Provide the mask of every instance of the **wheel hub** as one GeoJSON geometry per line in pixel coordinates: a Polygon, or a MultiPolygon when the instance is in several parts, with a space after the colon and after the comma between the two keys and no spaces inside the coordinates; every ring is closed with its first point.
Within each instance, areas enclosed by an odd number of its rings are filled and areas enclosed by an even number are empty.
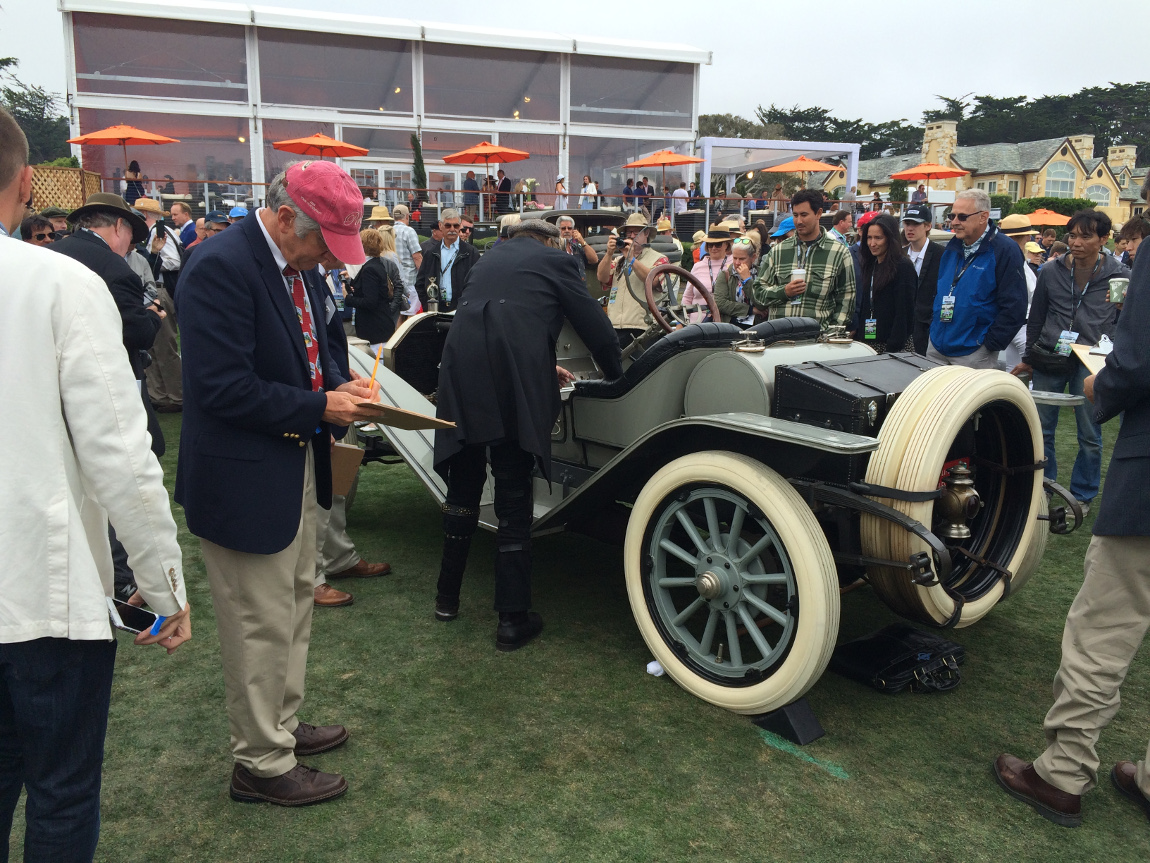
{"type": "Polygon", "coordinates": [[[695,580],[695,584],[700,596],[709,601],[715,599],[723,593],[723,586],[722,581],[718,575],[712,571],[709,570],[696,576],[695,580]]]}

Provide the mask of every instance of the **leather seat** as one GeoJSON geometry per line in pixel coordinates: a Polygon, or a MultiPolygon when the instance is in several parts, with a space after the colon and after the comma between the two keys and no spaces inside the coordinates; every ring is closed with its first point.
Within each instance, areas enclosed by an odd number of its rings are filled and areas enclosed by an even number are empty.
{"type": "Polygon", "coordinates": [[[816,319],[807,317],[786,317],[762,322],[744,331],[745,337],[751,337],[761,339],[768,345],[784,340],[801,341],[817,339],[821,332],[820,324],[816,319]]]}
{"type": "MultiPolygon", "coordinates": [[[[724,348],[732,342],[746,337],[745,332],[731,323],[708,323],[692,324],[667,334],[631,364],[621,377],[613,380],[576,381],[574,395],[583,397],[609,399],[622,396],[648,376],[663,363],[672,357],[689,350],[701,348],[724,348]]],[[[814,321],[816,335],[818,331],[818,323],[814,321]]]]}

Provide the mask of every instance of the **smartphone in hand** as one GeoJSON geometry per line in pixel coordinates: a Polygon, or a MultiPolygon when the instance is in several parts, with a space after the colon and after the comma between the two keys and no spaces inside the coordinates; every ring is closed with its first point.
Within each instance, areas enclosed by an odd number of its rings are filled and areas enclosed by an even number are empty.
{"type": "Polygon", "coordinates": [[[111,597],[106,597],[109,613],[110,621],[113,627],[133,634],[138,634],[146,631],[153,635],[158,633],[166,617],[157,615],[151,611],[119,601],[111,597]]]}

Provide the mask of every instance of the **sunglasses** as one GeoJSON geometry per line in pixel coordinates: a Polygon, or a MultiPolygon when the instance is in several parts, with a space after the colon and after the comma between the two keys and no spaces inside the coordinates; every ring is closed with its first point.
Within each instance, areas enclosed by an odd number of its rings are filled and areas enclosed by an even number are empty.
{"type": "Polygon", "coordinates": [[[460,233],[472,233],[472,226],[461,226],[459,229],[460,233]]]}
{"type": "Polygon", "coordinates": [[[33,239],[37,241],[41,241],[52,237],[52,233],[48,232],[43,232],[39,233],[33,233],[33,239]]]}
{"type": "Polygon", "coordinates": [[[750,248],[754,246],[751,240],[746,238],[737,238],[733,240],[733,246],[738,247],[742,247],[744,246],[750,248]]]}
{"type": "Polygon", "coordinates": [[[459,230],[461,226],[459,222],[453,223],[448,222],[442,224],[443,230],[459,230]]]}
{"type": "Polygon", "coordinates": [[[964,223],[971,217],[988,211],[976,211],[968,214],[950,213],[950,220],[957,220],[964,223]]]}

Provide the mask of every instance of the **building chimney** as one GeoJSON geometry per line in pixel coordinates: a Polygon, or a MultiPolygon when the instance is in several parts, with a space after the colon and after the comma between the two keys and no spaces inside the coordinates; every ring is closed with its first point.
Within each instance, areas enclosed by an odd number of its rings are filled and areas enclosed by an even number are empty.
{"type": "Polygon", "coordinates": [[[925,128],[922,149],[922,161],[935,164],[950,165],[950,157],[955,151],[957,147],[957,121],[949,120],[941,120],[927,124],[925,128]]]}
{"type": "Polygon", "coordinates": [[[1117,172],[1124,167],[1129,168],[1132,172],[1136,165],[1137,147],[1130,145],[1118,145],[1109,147],[1107,153],[1107,162],[1112,171],[1117,172]]]}
{"type": "Polygon", "coordinates": [[[1094,158],[1094,136],[1090,134],[1081,134],[1070,137],[1070,142],[1082,160],[1087,161],[1094,158]]]}

